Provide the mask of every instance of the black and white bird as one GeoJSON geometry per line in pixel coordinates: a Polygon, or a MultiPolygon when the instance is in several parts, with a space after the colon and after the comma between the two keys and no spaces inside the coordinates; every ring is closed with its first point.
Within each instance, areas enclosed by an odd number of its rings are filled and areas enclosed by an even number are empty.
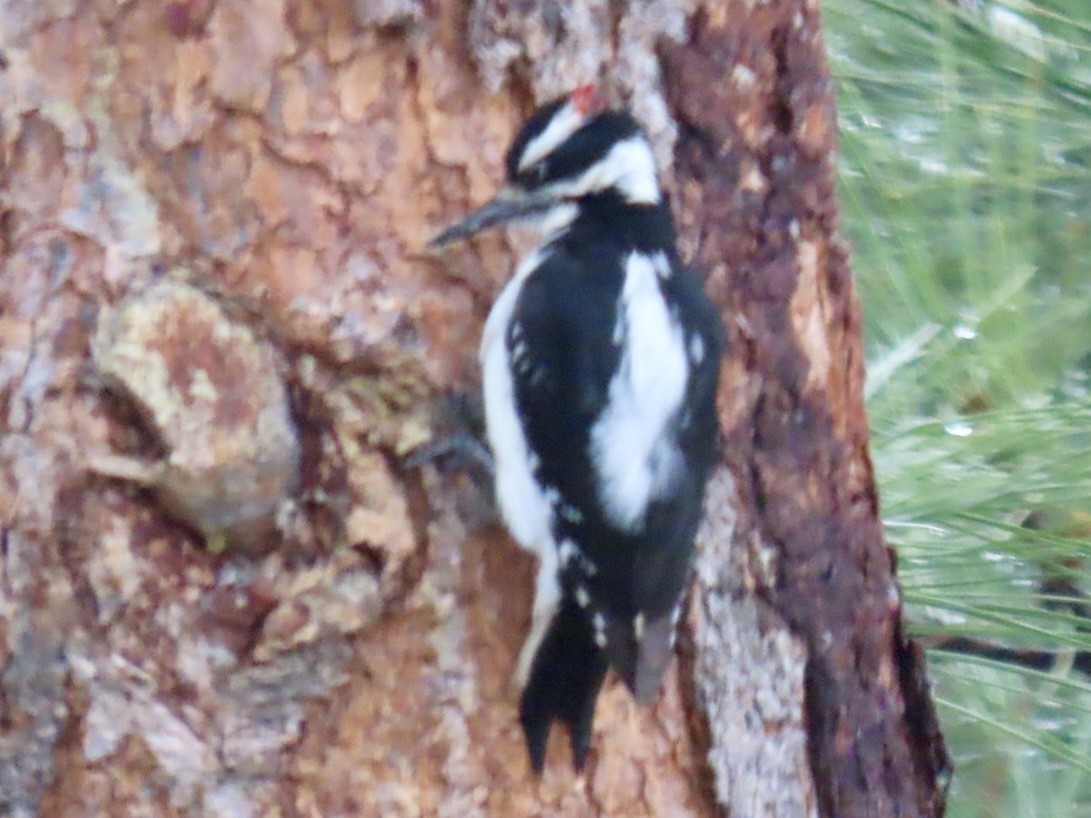
{"type": "Polygon", "coordinates": [[[514,539],[540,559],[531,627],[514,675],[521,692],[520,715],[533,768],[541,773],[552,722],[568,726],[575,767],[582,768],[589,750],[594,709],[607,670],[612,667],[639,701],[655,698],[670,655],[708,476],[719,454],[715,401],[723,342],[723,327],[697,276],[680,262],[672,218],[659,186],[653,154],[646,136],[629,112],[603,109],[593,86],[585,86],[536,110],[518,134],[506,158],[508,184],[497,198],[438,235],[431,244],[441,246],[499,224],[517,220],[540,230],[541,242],[517,267],[488,315],[480,350],[488,441],[495,460],[496,495],[502,516],[514,539]]]}

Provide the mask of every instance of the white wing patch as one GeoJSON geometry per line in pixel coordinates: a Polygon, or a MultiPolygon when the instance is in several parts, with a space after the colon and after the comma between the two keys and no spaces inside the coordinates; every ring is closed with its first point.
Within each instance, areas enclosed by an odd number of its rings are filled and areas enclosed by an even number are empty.
{"type": "Polygon", "coordinates": [[[688,374],[686,352],[681,328],[672,320],[658,284],[656,266],[650,257],[636,252],[629,255],[617,322],[624,324],[620,366],[610,385],[607,404],[591,431],[592,459],[597,473],[600,498],[609,519],[624,530],[637,531],[643,524],[643,514],[649,502],[667,491],[678,477],[681,456],[673,440],[664,432],[682,403],[688,374]]]}

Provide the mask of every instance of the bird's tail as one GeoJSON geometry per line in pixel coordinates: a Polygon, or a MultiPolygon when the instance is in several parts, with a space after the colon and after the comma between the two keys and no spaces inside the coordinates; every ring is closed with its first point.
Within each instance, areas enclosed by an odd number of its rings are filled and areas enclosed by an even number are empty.
{"type": "Polygon", "coordinates": [[[606,629],[606,653],[609,664],[622,679],[636,699],[643,704],[649,704],[657,697],[665,669],[672,655],[674,624],[672,616],[663,616],[656,619],[646,618],[645,614],[639,614],[631,620],[612,619],[606,629]]]}
{"type": "Polygon", "coordinates": [[[527,683],[520,700],[520,717],[532,766],[539,775],[543,769],[550,730],[555,719],[561,721],[569,729],[574,767],[578,770],[583,767],[590,745],[594,710],[608,665],[606,656],[595,644],[592,626],[584,612],[577,608],[571,599],[565,599],[560,605],[534,658],[527,683]]]}

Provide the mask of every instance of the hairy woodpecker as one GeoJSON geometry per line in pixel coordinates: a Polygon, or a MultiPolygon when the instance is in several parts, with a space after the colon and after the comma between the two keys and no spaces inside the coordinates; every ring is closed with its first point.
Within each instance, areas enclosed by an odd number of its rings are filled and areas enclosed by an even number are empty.
{"type": "Polygon", "coordinates": [[[536,110],[520,131],[506,156],[507,186],[495,199],[439,234],[431,244],[441,246],[514,219],[538,228],[542,241],[519,265],[490,311],[480,347],[488,441],[495,459],[496,494],[503,519],[517,543],[540,557],[531,628],[516,667],[515,683],[521,689],[520,716],[533,768],[540,774],[553,721],[567,725],[576,769],[582,768],[589,748],[594,707],[608,667],[612,667],[640,702],[654,699],[670,654],[708,475],[719,452],[715,401],[723,340],[722,324],[695,274],[680,263],[670,209],[660,192],[653,155],[644,132],[628,112],[603,109],[593,86],[584,86],[536,110]]]}

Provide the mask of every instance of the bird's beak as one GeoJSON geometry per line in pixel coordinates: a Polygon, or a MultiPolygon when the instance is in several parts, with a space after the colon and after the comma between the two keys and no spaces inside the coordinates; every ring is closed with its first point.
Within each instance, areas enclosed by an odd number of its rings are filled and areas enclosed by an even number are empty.
{"type": "Polygon", "coordinates": [[[444,229],[429,242],[429,247],[437,249],[457,241],[465,239],[483,230],[515,220],[544,212],[558,202],[555,195],[543,190],[529,193],[509,186],[505,188],[492,200],[483,206],[471,212],[462,219],[444,229]]]}

